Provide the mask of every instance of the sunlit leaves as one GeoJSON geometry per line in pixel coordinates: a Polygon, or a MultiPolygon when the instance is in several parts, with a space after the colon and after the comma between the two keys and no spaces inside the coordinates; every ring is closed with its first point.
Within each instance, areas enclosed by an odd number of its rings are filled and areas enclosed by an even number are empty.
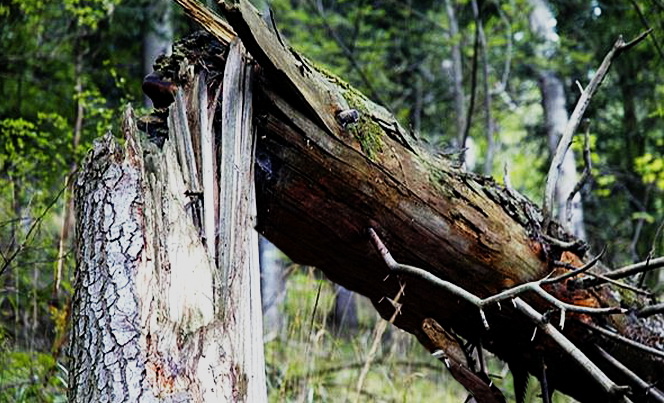
{"type": "Polygon", "coordinates": [[[112,14],[115,8],[122,0],[65,0],[63,3],[66,11],[72,15],[80,26],[95,30],[97,29],[100,21],[112,14]]]}
{"type": "Polygon", "coordinates": [[[650,153],[647,153],[635,159],[635,165],[637,172],[641,174],[644,182],[648,184],[655,184],[660,191],[664,191],[664,156],[660,155],[656,156],[650,153]]]}

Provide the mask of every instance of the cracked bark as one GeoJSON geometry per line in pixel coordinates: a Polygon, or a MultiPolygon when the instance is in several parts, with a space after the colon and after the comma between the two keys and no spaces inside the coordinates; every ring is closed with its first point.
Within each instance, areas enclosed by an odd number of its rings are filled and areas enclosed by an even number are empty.
{"type": "MultiPolygon", "coordinates": [[[[225,68],[224,94],[230,98],[249,100],[244,107],[229,107],[231,113],[223,119],[224,143],[218,159],[220,190],[207,189],[219,202],[218,211],[203,211],[196,193],[196,164],[209,159],[201,157],[200,142],[186,141],[166,142],[162,149],[139,139],[131,109],[127,109],[123,121],[124,146],[120,146],[110,133],[97,142],[86,159],[76,184],[77,258],[70,357],[70,402],[127,402],[242,401],[266,401],[256,232],[252,230],[255,218],[255,203],[251,154],[253,146],[251,120],[245,118],[251,111],[250,73],[238,44],[225,68]],[[214,218],[232,214],[232,220],[219,220],[217,256],[205,245],[216,241],[201,236],[201,216],[214,218]]],[[[187,118],[187,107],[199,114],[208,112],[208,105],[195,102],[208,99],[199,92],[207,92],[207,86],[197,86],[185,99],[180,93],[170,111],[172,127],[184,138],[193,129],[198,134],[204,125],[187,118]]]]}

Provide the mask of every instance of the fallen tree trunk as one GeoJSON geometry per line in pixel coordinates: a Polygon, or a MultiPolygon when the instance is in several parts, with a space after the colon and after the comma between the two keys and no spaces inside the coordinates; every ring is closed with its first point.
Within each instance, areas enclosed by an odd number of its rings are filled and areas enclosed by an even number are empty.
{"type": "MultiPolygon", "coordinates": [[[[510,364],[515,374],[531,373],[547,383],[550,391],[556,388],[582,401],[629,398],[636,401],[663,401],[656,383],[664,372],[661,324],[654,319],[648,322],[605,308],[621,306],[610,286],[582,289],[574,276],[545,283],[531,283],[532,287],[506,296],[504,303],[482,301],[514,287],[583,266],[585,248],[522,196],[488,178],[458,170],[451,161],[427,154],[384,108],[374,104],[347,84],[319,68],[288,48],[274,27],[269,27],[247,2],[224,8],[232,29],[193,2],[177,0],[213,36],[199,35],[181,43],[171,58],[161,60],[158,74],[169,84],[166,97],[172,96],[170,82],[175,84],[187,103],[193,99],[192,71],[208,71],[206,84],[212,94],[217,90],[229,43],[237,34],[255,62],[253,123],[256,127],[255,175],[257,198],[257,230],[297,262],[321,268],[331,280],[368,297],[386,320],[394,316],[394,324],[415,335],[426,347],[451,363],[454,376],[482,401],[501,401],[502,396],[473,364],[461,358],[450,359],[460,337],[495,354],[510,364]],[[605,352],[636,373],[633,377],[606,359],[605,352]],[[642,344],[628,344],[606,334],[628,337],[642,344]],[[391,302],[403,285],[405,291],[396,305],[391,302]],[[416,267],[412,271],[399,263],[416,267]]],[[[158,142],[178,139],[172,128],[151,123],[145,128],[158,142]]],[[[221,99],[222,104],[234,103],[236,99],[221,99]]],[[[199,135],[194,124],[191,130],[194,139],[199,135]]]]}

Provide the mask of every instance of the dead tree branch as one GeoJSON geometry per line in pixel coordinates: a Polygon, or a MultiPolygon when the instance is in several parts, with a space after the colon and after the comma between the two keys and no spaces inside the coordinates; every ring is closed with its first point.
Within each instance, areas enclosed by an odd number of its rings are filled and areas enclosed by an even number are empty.
{"type": "Polygon", "coordinates": [[[635,39],[626,44],[622,36],[617,39],[612,48],[607,54],[589,84],[584,90],[566,126],[554,155],[548,172],[543,203],[544,223],[548,224],[543,226],[546,230],[552,216],[553,200],[557,183],[564,157],[570,146],[574,135],[589,104],[592,97],[600,86],[608,71],[614,58],[623,52],[634,46],[644,39],[652,30],[648,30],[640,35],[635,39]]]}
{"type": "MultiPolygon", "coordinates": [[[[653,259],[642,262],[626,266],[603,274],[604,277],[611,279],[619,279],[631,276],[637,274],[664,267],[664,257],[661,257],[653,259]]],[[[595,279],[585,279],[581,281],[580,286],[584,288],[604,283],[606,281],[600,278],[595,279]]]]}
{"type": "MultiPolygon", "coordinates": [[[[476,306],[479,310],[484,325],[488,330],[489,326],[482,307],[510,298],[517,309],[531,319],[542,330],[548,335],[600,384],[603,389],[612,395],[619,395],[625,392],[625,388],[617,385],[613,382],[582,352],[540,314],[518,296],[526,291],[533,291],[563,311],[562,318],[565,310],[587,313],[607,313],[624,312],[620,309],[610,308],[590,308],[571,305],[558,300],[539,287],[547,280],[542,280],[520,285],[488,298],[482,299],[467,291],[449,282],[440,279],[425,270],[411,266],[397,263],[373,229],[369,228],[368,232],[376,249],[390,270],[397,273],[406,274],[417,277],[443,288],[457,296],[476,306]]],[[[566,274],[551,280],[551,282],[566,278],[566,274]]]]}

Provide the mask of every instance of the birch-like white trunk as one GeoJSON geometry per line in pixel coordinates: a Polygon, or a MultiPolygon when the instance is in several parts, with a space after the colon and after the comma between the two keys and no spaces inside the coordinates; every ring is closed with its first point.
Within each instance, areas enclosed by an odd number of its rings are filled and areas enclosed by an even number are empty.
{"type": "Polygon", "coordinates": [[[229,54],[223,83],[225,102],[222,151],[219,160],[214,153],[210,112],[205,81],[199,77],[194,99],[185,100],[179,95],[170,111],[170,138],[161,149],[151,143],[142,143],[138,138],[131,109],[125,113],[123,124],[125,144],[121,145],[109,134],[95,144],[84,164],[76,185],[77,239],[77,267],[72,312],[73,316],[70,375],[70,402],[191,402],[266,401],[262,337],[262,325],[256,233],[253,229],[255,217],[255,198],[253,186],[253,139],[251,123],[251,67],[245,64],[241,45],[235,43],[229,54]],[[187,116],[207,115],[196,123],[188,121],[187,116]],[[216,166],[220,168],[219,178],[215,178],[216,166]],[[216,222],[216,233],[208,228],[216,222]],[[218,197],[218,212],[213,201],[218,197]]]}
{"type": "MultiPolygon", "coordinates": [[[[145,76],[153,72],[153,64],[160,55],[170,55],[174,39],[173,28],[173,6],[171,0],[152,0],[145,5],[143,14],[144,16],[142,49],[143,57],[143,70],[145,76]]],[[[151,107],[152,103],[148,97],[143,97],[147,107],[151,107]]]]}
{"type": "MultiPolygon", "coordinates": [[[[581,195],[578,193],[574,195],[570,208],[567,208],[567,200],[578,181],[576,156],[572,150],[568,150],[564,157],[555,191],[555,203],[553,207],[557,213],[557,220],[577,237],[581,239],[586,239],[581,195]]],[[[539,86],[541,91],[549,148],[552,156],[555,152],[560,138],[569,119],[566,107],[564,86],[560,78],[553,71],[539,71],[539,86]]],[[[546,0],[530,0],[532,8],[530,19],[531,30],[544,41],[537,51],[541,57],[553,57],[558,47],[558,37],[555,31],[555,19],[546,0]]]]}

